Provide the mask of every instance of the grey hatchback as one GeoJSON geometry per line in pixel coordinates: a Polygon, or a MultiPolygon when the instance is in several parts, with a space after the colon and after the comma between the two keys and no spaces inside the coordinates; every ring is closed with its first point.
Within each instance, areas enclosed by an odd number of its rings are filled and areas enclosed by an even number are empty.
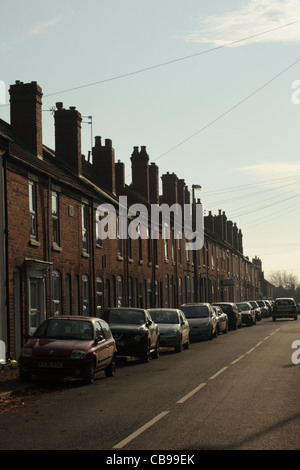
{"type": "Polygon", "coordinates": [[[183,304],[180,308],[184,313],[189,324],[190,328],[190,338],[204,338],[211,339],[217,336],[217,324],[218,322],[216,314],[210,303],[191,303],[187,304],[183,304]]]}

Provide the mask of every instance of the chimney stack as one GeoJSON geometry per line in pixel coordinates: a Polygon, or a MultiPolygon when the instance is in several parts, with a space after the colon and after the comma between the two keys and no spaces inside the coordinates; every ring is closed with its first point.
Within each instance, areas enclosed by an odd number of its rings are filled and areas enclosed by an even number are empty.
{"type": "Polygon", "coordinates": [[[156,165],[153,161],[149,167],[149,182],[150,202],[153,204],[159,204],[159,170],[157,165],[156,165]]]}
{"type": "Polygon", "coordinates": [[[149,188],[149,156],[146,150],[146,146],[141,146],[141,150],[140,153],[136,145],[131,156],[132,168],[132,189],[144,197],[148,202],[150,193],[149,188]]]}
{"type": "Polygon", "coordinates": [[[119,160],[115,163],[115,174],[116,190],[118,191],[122,191],[125,187],[125,167],[124,163],[119,160]]]}
{"type": "Polygon", "coordinates": [[[42,136],[42,89],[36,82],[26,83],[26,84],[17,80],[15,84],[10,86],[10,102],[11,128],[16,138],[22,142],[41,159],[43,155],[42,136]]]}
{"type": "Polygon", "coordinates": [[[176,174],[167,172],[166,174],[162,175],[162,203],[166,203],[170,206],[178,203],[178,178],[176,174]]]}
{"type": "Polygon", "coordinates": [[[56,103],[55,120],[55,150],[56,158],[61,161],[78,175],[82,175],[82,165],[81,142],[81,120],[82,122],[81,114],[77,111],[75,107],[71,107],[68,109],[63,109],[63,103],[56,103]]]}
{"type": "Polygon", "coordinates": [[[96,178],[100,181],[104,188],[112,193],[116,192],[115,161],[115,151],[112,145],[112,141],[109,139],[105,139],[105,146],[102,145],[100,136],[95,136],[95,145],[92,150],[93,160],[93,167],[96,178]]]}

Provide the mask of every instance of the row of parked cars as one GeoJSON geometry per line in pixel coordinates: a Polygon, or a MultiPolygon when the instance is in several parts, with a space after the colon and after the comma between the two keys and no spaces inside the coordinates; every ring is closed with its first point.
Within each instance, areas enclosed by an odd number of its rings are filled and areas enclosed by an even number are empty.
{"type": "Polygon", "coordinates": [[[151,358],[158,358],[162,347],[173,348],[177,353],[188,348],[192,339],[211,339],[221,333],[226,334],[228,330],[240,328],[244,325],[253,325],[264,316],[268,316],[267,309],[262,312],[262,307],[255,301],[234,303],[230,302],[211,303],[190,303],[182,305],[180,309],[166,308],[156,308],[146,309],[127,307],[110,308],[103,313],[102,318],[97,318],[82,316],[55,316],[44,321],[38,328],[22,349],[19,360],[19,374],[21,380],[29,380],[34,375],[50,377],[70,377],[81,378],[87,383],[93,383],[96,371],[104,370],[107,377],[115,375],[117,356],[131,356],[140,358],[144,362],[148,362],[151,358]]]}

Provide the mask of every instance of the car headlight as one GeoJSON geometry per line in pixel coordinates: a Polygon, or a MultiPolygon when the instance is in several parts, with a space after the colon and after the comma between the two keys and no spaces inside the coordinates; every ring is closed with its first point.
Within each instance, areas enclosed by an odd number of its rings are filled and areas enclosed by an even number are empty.
{"type": "Polygon", "coordinates": [[[73,350],[71,353],[71,359],[84,359],[86,356],[87,355],[85,351],[81,350],[73,350]]]}
{"type": "Polygon", "coordinates": [[[32,357],[32,348],[23,348],[21,351],[20,355],[23,357],[32,357]]]}

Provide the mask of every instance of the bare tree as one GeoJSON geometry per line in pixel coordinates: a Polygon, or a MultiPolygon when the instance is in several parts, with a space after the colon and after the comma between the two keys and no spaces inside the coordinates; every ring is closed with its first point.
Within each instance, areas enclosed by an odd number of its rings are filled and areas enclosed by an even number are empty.
{"type": "Polygon", "coordinates": [[[298,297],[300,290],[300,286],[298,277],[294,274],[283,270],[274,271],[270,274],[269,279],[271,283],[275,286],[275,297],[279,297],[283,296],[290,297],[298,297]]]}

